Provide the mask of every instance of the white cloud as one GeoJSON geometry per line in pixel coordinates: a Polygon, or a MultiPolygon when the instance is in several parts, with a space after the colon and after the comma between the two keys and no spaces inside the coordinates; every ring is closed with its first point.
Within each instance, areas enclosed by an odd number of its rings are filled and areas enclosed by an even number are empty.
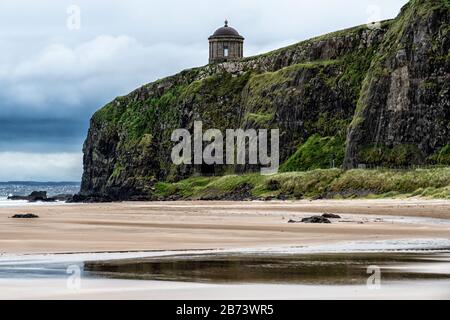
{"type": "Polygon", "coordinates": [[[82,153],[30,153],[8,152],[0,152],[0,181],[80,181],[82,173],[82,153]]]}
{"type": "MultiPolygon", "coordinates": [[[[104,103],[118,95],[125,94],[140,85],[163,76],[167,73],[188,67],[185,61],[200,61],[199,57],[202,49],[195,46],[182,47],[176,44],[160,43],[149,46],[145,46],[133,38],[125,35],[112,37],[104,35],[72,47],[61,44],[51,44],[27,59],[8,67],[9,72],[0,74],[0,83],[3,88],[0,92],[0,97],[10,105],[15,113],[21,108],[35,112],[50,112],[55,116],[75,112],[81,107],[95,103],[104,103]],[[178,56],[181,52],[186,59],[182,59],[178,56]]],[[[102,106],[96,104],[95,109],[102,106]]]]}

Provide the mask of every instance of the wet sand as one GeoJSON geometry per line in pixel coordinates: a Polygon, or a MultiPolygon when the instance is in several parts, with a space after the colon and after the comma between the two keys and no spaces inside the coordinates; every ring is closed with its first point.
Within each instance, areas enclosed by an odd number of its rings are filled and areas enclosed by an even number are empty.
{"type": "Polygon", "coordinates": [[[271,202],[131,202],[105,204],[31,205],[16,207],[0,208],[0,253],[9,254],[140,251],[165,250],[222,249],[281,246],[302,246],[351,241],[371,241],[395,239],[409,239],[450,238],[450,223],[435,223],[429,218],[450,219],[450,201],[408,199],[406,200],[362,200],[271,202]],[[303,217],[326,212],[339,214],[343,217],[329,225],[295,224],[287,223],[289,219],[299,220],[303,217]],[[17,213],[32,213],[40,215],[39,219],[24,220],[8,218],[17,213]],[[394,216],[413,217],[422,217],[412,223],[407,218],[389,219],[394,216]]]}
{"type": "Polygon", "coordinates": [[[348,300],[362,299],[379,300],[389,300],[393,299],[408,300],[450,300],[450,281],[414,281],[406,284],[402,283],[384,284],[378,289],[371,289],[365,285],[353,286],[331,286],[251,284],[229,285],[155,281],[108,279],[82,280],[80,289],[68,288],[66,279],[44,280],[0,280],[0,299],[43,299],[74,300],[81,299],[85,300],[98,299],[121,300],[184,300],[188,299],[199,300],[293,300],[314,299],[327,300],[331,299],[348,300]]]}

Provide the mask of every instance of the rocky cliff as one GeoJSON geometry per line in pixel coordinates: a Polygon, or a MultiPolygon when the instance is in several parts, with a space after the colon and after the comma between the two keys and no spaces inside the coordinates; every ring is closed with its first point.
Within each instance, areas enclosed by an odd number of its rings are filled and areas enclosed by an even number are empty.
{"type": "Polygon", "coordinates": [[[172,147],[171,134],[175,128],[186,128],[192,130],[194,121],[201,120],[205,129],[252,128],[280,128],[281,170],[290,171],[329,167],[333,165],[352,168],[361,164],[371,165],[399,166],[428,163],[447,163],[450,158],[450,110],[448,94],[449,72],[449,6],[447,0],[414,0],[409,3],[395,20],[382,22],[379,28],[356,27],[309,40],[269,53],[235,62],[209,65],[189,70],[144,86],[126,96],[117,98],[94,114],[84,148],[84,170],[81,192],[84,196],[106,196],[112,199],[151,199],[157,181],[175,181],[196,174],[222,174],[253,170],[248,167],[173,166],[170,156],[172,147]]]}
{"type": "Polygon", "coordinates": [[[381,164],[388,165],[392,163],[422,163],[443,155],[449,147],[450,127],[450,104],[449,99],[450,77],[449,53],[450,39],[449,35],[450,25],[449,1],[413,1],[404,7],[398,18],[392,23],[383,40],[379,50],[375,55],[365,78],[360,92],[355,115],[349,128],[345,164],[346,168],[354,168],[358,163],[381,164]]]}

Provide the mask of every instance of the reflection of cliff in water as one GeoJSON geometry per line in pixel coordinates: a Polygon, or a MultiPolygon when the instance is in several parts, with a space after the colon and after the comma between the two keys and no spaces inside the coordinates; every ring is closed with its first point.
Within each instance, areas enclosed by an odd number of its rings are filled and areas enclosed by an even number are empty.
{"type": "Polygon", "coordinates": [[[436,273],[423,271],[437,263],[447,263],[446,270],[450,270],[450,255],[381,253],[379,254],[332,254],[310,255],[273,255],[269,256],[253,255],[235,255],[231,256],[217,255],[196,256],[192,257],[183,256],[153,259],[155,258],[102,262],[86,263],[84,270],[93,275],[99,275],[114,278],[200,282],[227,283],[281,283],[304,284],[365,284],[369,275],[366,268],[373,265],[380,266],[383,280],[444,279],[450,279],[450,271],[443,273],[436,273]],[[420,270],[407,267],[415,265],[420,266],[420,270]]]}

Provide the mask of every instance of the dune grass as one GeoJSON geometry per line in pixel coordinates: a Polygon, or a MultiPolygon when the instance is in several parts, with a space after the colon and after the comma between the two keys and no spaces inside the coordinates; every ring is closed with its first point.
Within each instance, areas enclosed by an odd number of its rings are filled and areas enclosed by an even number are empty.
{"type": "Polygon", "coordinates": [[[336,199],[345,198],[382,198],[415,197],[450,199],[450,167],[442,168],[407,170],[365,170],[361,169],[346,171],[338,169],[321,169],[302,172],[293,172],[281,173],[270,176],[263,176],[259,174],[233,175],[218,177],[208,177],[196,176],[174,183],[168,183],[158,182],[155,189],[155,195],[164,198],[174,196],[178,198],[187,199],[221,198],[234,193],[238,194],[243,187],[250,191],[252,197],[256,199],[276,198],[297,199],[330,198],[336,199]]]}

